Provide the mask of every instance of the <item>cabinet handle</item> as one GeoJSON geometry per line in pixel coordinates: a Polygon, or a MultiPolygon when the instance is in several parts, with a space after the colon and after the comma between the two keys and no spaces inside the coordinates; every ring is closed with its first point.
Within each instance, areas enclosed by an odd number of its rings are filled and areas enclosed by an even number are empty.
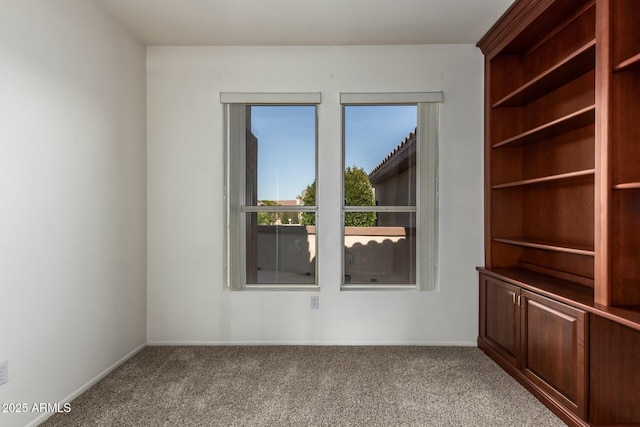
{"type": "Polygon", "coordinates": [[[522,296],[519,294],[514,293],[513,292],[512,297],[513,304],[521,307],[522,301],[522,296]]]}

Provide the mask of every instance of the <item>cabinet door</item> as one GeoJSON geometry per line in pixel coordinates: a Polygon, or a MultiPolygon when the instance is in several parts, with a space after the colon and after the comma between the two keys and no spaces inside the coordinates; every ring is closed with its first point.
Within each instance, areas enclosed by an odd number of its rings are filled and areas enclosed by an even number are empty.
{"type": "Polygon", "coordinates": [[[480,288],[481,308],[480,335],[484,342],[494,350],[513,366],[518,366],[520,347],[520,307],[516,303],[520,291],[519,287],[485,276],[481,274],[480,288]]]}
{"type": "Polygon", "coordinates": [[[585,420],[587,415],[587,380],[588,318],[585,312],[522,289],[522,368],[524,375],[536,385],[577,415],[585,420]]]}

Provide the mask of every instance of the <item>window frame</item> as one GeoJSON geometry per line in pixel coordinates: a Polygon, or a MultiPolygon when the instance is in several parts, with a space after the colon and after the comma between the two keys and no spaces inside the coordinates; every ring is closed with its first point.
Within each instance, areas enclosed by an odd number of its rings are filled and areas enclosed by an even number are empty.
{"type": "Polygon", "coordinates": [[[345,171],[346,123],[345,108],[351,106],[380,106],[413,105],[417,106],[416,157],[416,206],[345,206],[345,191],[344,172],[341,179],[341,290],[404,290],[437,291],[439,287],[437,270],[438,240],[438,136],[439,104],[445,100],[442,92],[415,92],[401,93],[340,93],[342,129],[342,170],[345,171]],[[415,284],[403,284],[376,282],[376,284],[356,284],[346,283],[345,225],[345,214],[349,212],[380,212],[415,213],[416,223],[415,284]]]}
{"type": "Polygon", "coordinates": [[[319,290],[318,247],[318,198],[314,206],[252,206],[246,204],[246,107],[255,106],[313,106],[315,111],[315,168],[314,173],[317,193],[318,185],[318,106],[321,102],[321,93],[256,93],[220,92],[220,101],[223,107],[224,161],[224,266],[224,289],[229,290],[291,291],[295,290],[314,291],[319,290]],[[315,270],[314,283],[247,284],[247,276],[246,242],[247,236],[245,215],[258,212],[312,212],[315,216],[315,270]],[[239,146],[232,149],[232,144],[239,146]]]}

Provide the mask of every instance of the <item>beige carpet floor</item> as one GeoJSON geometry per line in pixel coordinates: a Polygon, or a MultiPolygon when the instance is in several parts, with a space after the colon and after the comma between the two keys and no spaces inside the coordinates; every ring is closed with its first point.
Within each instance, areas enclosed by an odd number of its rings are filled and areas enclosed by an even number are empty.
{"type": "Polygon", "coordinates": [[[560,426],[564,424],[477,348],[463,347],[357,347],[261,346],[255,347],[147,347],[71,403],[71,413],[58,413],[41,425],[48,427],[61,426],[397,426],[560,426]]]}

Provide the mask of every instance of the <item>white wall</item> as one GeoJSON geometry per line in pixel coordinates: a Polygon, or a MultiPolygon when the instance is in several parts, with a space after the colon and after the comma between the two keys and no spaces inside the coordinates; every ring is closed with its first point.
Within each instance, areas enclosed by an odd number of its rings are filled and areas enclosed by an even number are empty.
{"type": "MultiPolygon", "coordinates": [[[[9,359],[9,382],[0,388],[0,403],[58,403],[146,342],[146,148],[145,49],[91,2],[83,0],[31,1],[3,0],[0,15],[0,360],[9,359]]],[[[42,415],[37,413],[11,415],[0,413],[0,426],[22,426],[42,415]]]]}
{"type": "Polygon", "coordinates": [[[482,206],[482,55],[471,45],[445,46],[329,47],[155,47],[147,49],[148,148],[148,343],[254,343],[425,344],[442,343],[474,345],[477,335],[477,274],[474,267],[483,263],[482,206]],[[340,203],[341,149],[339,92],[444,91],[445,101],[441,108],[440,147],[440,292],[395,291],[340,291],[340,203]],[[318,227],[324,238],[319,247],[321,292],[319,310],[310,310],[310,292],[231,292],[223,290],[223,207],[222,110],[219,100],[219,91],[278,92],[288,91],[321,92],[323,98],[319,110],[319,160],[321,185],[318,197],[321,208],[318,227]]]}

